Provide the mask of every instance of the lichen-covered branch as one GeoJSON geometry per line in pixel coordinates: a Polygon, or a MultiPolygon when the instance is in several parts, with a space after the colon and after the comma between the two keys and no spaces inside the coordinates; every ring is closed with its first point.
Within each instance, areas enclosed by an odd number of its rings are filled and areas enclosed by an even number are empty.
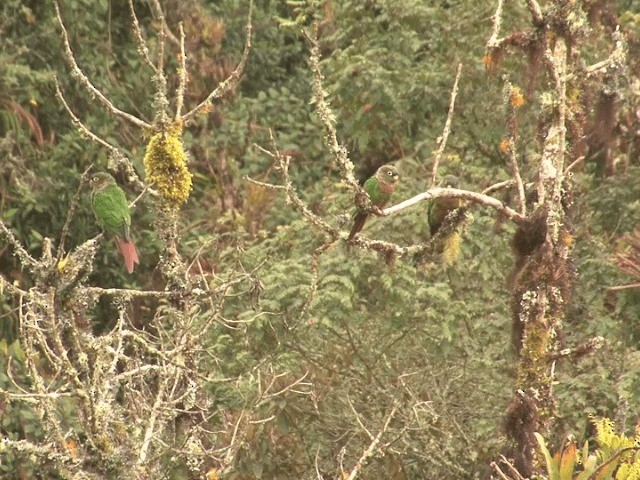
{"type": "Polygon", "coordinates": [[[310,65],[312,72],[312,91],[313,93],[312,102],[315,106],[316,111],[325,129],[327,146],[340,168],[342,174],[351,190],[356,194],[360,194],[364,193],[354,175],[354,166],[348,156],[347,149],[338,140],[335,126],[336,122],[335,114],[331,110],[329,104],[326,99],[327,94],[324,89],[323,84],[323,76],[319,65],[320,61],[320,48],[316,38],[317,32],[311,35],[303,30],[303,34],[307,39],[311,45],[310,52],[310,65]]]}
{"type": "Polygon", "coordinates": [[[6,226],[2,220],[0,220],[0,238],[3,238],[12,248],[14,253],[18,258],[22,266],[27,268],[29,271],[34,272],[38,265],[38,261],[32,257],[18,240],[10,229],[6,226]]]}
{"type": "Polygon", "coordinates": [[[146,129],[150,129],[151,125],[144,121],[115,107],[111,101],[96,87],[93,84],[80,68],[77,63],[71,47],[67,31],[63,22],[58,2],[58,0],[54,0],[54,6],[58,23],[61,29],[63,44],[65,51],[65,57],[71,68],[72,74],[91,95],[98,99],[103,106],[114,115],[140,128],[146,129]]]}

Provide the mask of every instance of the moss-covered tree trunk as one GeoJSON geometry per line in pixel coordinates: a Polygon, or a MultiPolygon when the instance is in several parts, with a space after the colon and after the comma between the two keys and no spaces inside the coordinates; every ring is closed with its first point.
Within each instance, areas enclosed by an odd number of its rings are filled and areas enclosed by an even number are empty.
{"type": "Polygon", "coordinates": [[[534,432],[547,433],[551,426],[554,410],[553,382],[559,335],[562,325],[571,282],[568,265],[570,247],[572,242],[567,221],[568,193],[563,190],[566,141],[566,79],[567,47],[563,38],[555,41],[549,66],[553,79],[553,113],[547,125],[542,125],[544,136],[536,189],[537,202],[528,224],[520,228],[513,239],[518,261],[518,268],[513,277],[514,315],[515,328],[518,332],[519,359],[515,392],[507,414],[507,433],[515,445],[514,457],[519,471],[528,478],[536,469],[536,442],[534,432]]]}

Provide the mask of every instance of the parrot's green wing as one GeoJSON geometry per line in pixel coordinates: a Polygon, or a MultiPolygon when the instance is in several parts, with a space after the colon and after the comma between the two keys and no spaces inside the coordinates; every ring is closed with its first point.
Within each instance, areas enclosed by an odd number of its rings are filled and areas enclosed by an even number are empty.
{"type": "Polygon", "coordinates": [[[378,180],[374,177],[369,177],[365,182],[363,186],[364,189],[367,193],[371,201],[375,203],[378,191],[378,180]]]}
{"type": "Polygon", "coordinates": [[[390,191],[386,191],[382,188],[380,188],[379,180],[375,177],[371,177],[364,183],[363,187],[369,196],[371,201],[374,206],[380,207],[384,207],[390,199],[393,190],[392,186],[390,191]]]}
{"type": "Polygon", "coordinates": [[[109,185],[93,195],[92,202],[92,206],[99,225],[109,233],[122,237],[126,240],[130,242],[130,229],[131,221],[130,214],[125,194],[117,185],[109,185]]]}

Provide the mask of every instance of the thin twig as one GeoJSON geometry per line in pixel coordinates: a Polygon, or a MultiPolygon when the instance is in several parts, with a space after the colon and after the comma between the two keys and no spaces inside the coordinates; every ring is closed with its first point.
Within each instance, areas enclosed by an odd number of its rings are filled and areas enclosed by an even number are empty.
{"type": "Polygon", "coordinates": [[[235,87],[243,73],[249,54],[251,47],[252,23],[253,0],[249,1],[249,11],[246,26],[245,47],[240,61],[232,73],[223,81],[196,107],[181,117],[182,122],[186,124],[194,117],[202,111],[207,109],[212,105],[212,101],[222,97],[228,93],[231,89],[235,87]]]}
{"type": "Polygon", "coordinates": [[[132,20],[134,35],[138,44],[138,51],[140,55],[143,60],[153,71],[157,73],[157,68],[155,64],[151,61],[149,50],[146,42],[143,36],[137,16],[134,9],[133,0],[128,0],[128,3],[132,20]]]}
{"type": "Polygon", "coordinates": [[[93,167],[91,163],[85,170],[81,176],[79,184],[70,204],[65,223],[62,229],[57,249],[56,266],[60,261],[64,253],[64,245],[72,219],[75,213],[82,191],[86,181],[87,175],[93,167]]]}
{"type": "Polygon", "coordinates": [[[81,134],[86,136],[86,137],[111,151],[120,152],[117,148],[90,131],[74,113],[66,101],[63,95],[56,75],[54,79],[56,90],[56,95],[62,103],[65,109],[71,118],[72,122],[79,130],[81,134]]]}
{"type": "Polygon", "coordinates": [[[631,284],[616,286],[608,287],[607,290],[612,291],[617,291],[629,289],[638,288],[640,287],[640,281],[639,283],[635,283],[631,284]]]}
{"type": "Polygon", "coordinates": [[[481,194],[486,195],[495,191],[512,187],[515,183],[515,182],[512,178],[511,180],[507,180],[505,181],[499,182],[488,187],[481,192],[481,194]]]}
{"type": "Polygon", "coordinates": [[[355,480],[369,457],[370,457],[374,454],[383,435],[386,431],[397,410],[397,406],[394,405],[388,415],[381,430],[372,441],[368,448],[364,452],[350,473],[346,480],[355,480]]]}
{"type": "Polygon", "coordinates": [[[462,63],[458,63],[457,71],[453,87],[451,92],[449,109],[443,132],[439,139],[439,147],[435,154],[433,163],[431,181],[430,186],[435,186],[438,167],[446,145],[448,137],[450,133],[452,120],[455,106],[455,102],[458,90],[458,84],[461,73],[462,63]]]}
{"type": "Polygon", "coordinates": [[[176,111],[174,119],[178,121],[181,117],[187,80],[188,76],[187,72],[185,44],[185,35],[183,23],[179,22],[180,46],[180,55],[179,78],[179,85],[176,94],[176,111]]]}
{"type": "Polygon", "coordinates": [[[511,474],[515,475],[515,480],[527,480],[520,473],[504,455],[500,455],[502,462],[506,464],[511,473],[511,474]]]}
{"type": "Polygon", "coordinates": [[[343,176],[349,188],[357,194],[364,194],[364,190],[360,186],[354,175],[354,166],[348,156],[347,150],[338,140],[337,134],[335,126],[336,118],[330,107],[329,103],[326,99],[327,95],[323,87],[323,75],[319,65],[320,61],[320,48],[317,39],[317,26],[316,24],[313,35],[303,30],[303,35],[311,45],[309,59],[312,72],[312,103],[314,103],[316,112],[324,127],[326,135],[325,142],[341,170],[343,176]]]}
{"type": "Polygon", "coordinates": [[[150,129],[151,125],[144,121],[134,116],[115,107],[111,101],[96,87],[94,86],[78,65],[70,45],[69,36],[61,16],[58,0],[54,0],[54,6],[58,22],[61,29],[64,47],[66,55],[65,56],[72,70],[72,76],[76,77],[83,86],[103,104],[111,113],[120,118],[127,121],[140,128],[146,129],[150,129]]]}
{"type": "Polygon", "coordinates": [[[583,160],[587,157],[583,155],[579,157],[568,166],[564,171],[564,175],[566,175],[577,165],[583,161],[583,160]]]}
{"type": "Polygon", "coordinates": [[[506,476],[506,475],[495,462],[491,462],[490,465],[496,472],[499,476],[501,480],[513,480],[506,476]]]}
{"type": "Polygon", "coordinates": [[[318,461],[319,454],[320,450],[320,447],[319,446],[316,452],[314,466],[315,464],[315,469],[317,477],[317,480],[324,480],[324,478],[321,474],[319,470],[318,461]]]}
{"type": "Polygon", "coordinates": [[[487,48],[490,49],[498,44],[498,39],[500,31],[502,18],[502,12],[504,0],[498,0],[498,4],[495,12],[493,18],[493,30],[490,38],[487,43],[487,48]]]}
{"type": "Polygon", "coordinates": [[[153,14],[157,18],[160,23],[161,27],[161,31],[174,45],[179,46],[180,43],[178,39],[175,35],[171,30],[168,25],[161,6],[159,0],[147,0],[150,6],[153,14]]]}
{"type": "Polygon", "coordinates": [[[536,0],[527,0],[527,5],[532,16],[533,23],[537,26],[543,25],[544,19],[543,15],[539,4],[538,4],[536,0]]]}
{"type": "Polygon", "coordinates": [[[552,360],[567,357],[572,357],[577,358],[593,352],[601,348],[604,344],[605,341],[603,336],[597,336],[575,347],[571,348],[566,348],[559,351],[551,356],[552,360]]]}
{"type": "Polygon", "coordinates": [[[0,237],[4,237],[7,242],[13,246],[14,252],[23,267],[27,267],[32,272],[39,266],[39,262],[34,259],[26,250],[18,240],[10,229],[0,219],[0,237]]]}

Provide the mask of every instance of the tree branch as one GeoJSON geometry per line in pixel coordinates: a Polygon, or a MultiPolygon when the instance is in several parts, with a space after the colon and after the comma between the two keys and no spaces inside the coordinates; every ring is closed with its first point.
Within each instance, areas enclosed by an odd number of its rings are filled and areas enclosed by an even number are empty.
{"type": "Polygon", "coordinates": [[[526,217],[507,206],[505,204],[493,197],[479,193],[469,191],[450,188],[444,188],[437,187],[428,190],[400,203],[382,210],[384,215],[390,215],[410,206],[414,205],[422,201],[437,198],[458,198],[471,201],[497,210],[516,223],[526,223],[526,217]]]}
{"type": "Polygon", "coordinates": [[[58,22],[61,29],[63,42],[65,50],[65,56],[72,70],[71,74],[88,90],[90,94],[96,97],[103,105],[109,111],[114,115],[140,128],[147,129],[151,129],[152,126],[146,122],[138,118],[115,107],[112,103],[98,88],[94,86],[78,65],[70,45],[69,37],[61,16],[58,0],[54,0],[54,6],[58,22]]]}
{"type": "Polygon", "coordinates": [[[432,170],[431,182],[430,187],[435,186],[438,167],[443,153],[446,146],[447,140],[451,130],[451,126],[458,89],[458,84],[461,73],[462,63],[458,63],[457,71],[450,97],[450,104],[448,113],[443,132],[439,140],[439,147],[435,154],[432,170]]]}
{"type": "Polygon", "coordinates": [[[253,0],[249,0],[249,11],[246,26],[245,47],[240,61],[232,73],[211,92],[206,99],[193,109],[181,117],[182,122],[186,124],[193,118],[202,111],[211,107],[213,100],[220,98],[228,93],[239,81],[244,69],[251,47],[252,23],[253,0]]]}
{"type": "Polygon", "coordinates": [[[364,452],[350,473],[346,480],[355,480],[368,459],[375,454],[381,439],[383,435],[386,431],[397,410],[397,406],[394,405],[385,420],[383,427],[373,440],[369,446],[364,452]]]}

